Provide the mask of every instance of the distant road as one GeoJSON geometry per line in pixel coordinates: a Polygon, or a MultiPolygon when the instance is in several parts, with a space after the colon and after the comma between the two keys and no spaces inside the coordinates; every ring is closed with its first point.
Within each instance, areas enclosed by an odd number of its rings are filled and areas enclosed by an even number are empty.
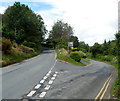
{"type": "Polygon", "coordinates": [[[116,76],[116,70],[111,66],[105,63],[91,60],[91,64],[87,66],[76,66],[69,64],[65,63],[55,59],[56,55],[54,51],[52,50],[46,50],[41,54],[33,58],[23,62],[3,68],[2,81],[2,86],[3,84],[2,91],[3,100],[4,99],[45,99],[43,98],[50,99],[90,99],[109,98],[110,91],[116,76]]]}

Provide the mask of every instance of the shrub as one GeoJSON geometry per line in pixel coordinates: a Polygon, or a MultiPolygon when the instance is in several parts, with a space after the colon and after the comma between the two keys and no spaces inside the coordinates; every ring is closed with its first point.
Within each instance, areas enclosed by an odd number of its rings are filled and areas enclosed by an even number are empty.
{"type": "Polygon", "coordinates": [[[80,52],[71,52],[70,55],[71,58],[78,62],[80,62],[81,58],[80,54],[78,53],[80,52]]]}
{"type": "Polygon", "coordinates": [[[79,52],[79,53],[81,57],[82,58],[86,58],[87,56],[84,52],[80,51],[79,52]]]}
{"type": "Polygon", "coordinates": [[[114,57],[111,62],[114,63],[118,64],[116,63],[118,63],[117,58],[118,57],[114,57]]]}
{"type": "Polygon", "coordinates": [[[112,59],[112,57],[106,55],[104,56],[100,56],[100,58],[104,61],[109,61],[109,63],[112,59]]]}
{"type": "Polygon", "coordinates": [[[78,48],[73,48],[70,50],[74,51],[78,51],[78,48]]]}
{"type": "Polygon", "coordinates": [[[10,40],[5,38],[2,38],[2,52],[5,54],[10,54],[11,52],[12,44],[10,40]]]}
{"type": "Polygon", "coordinates": [[[36,44],[33,42],[29,42],[25,41],[24,40],[23,45],[31,48],[36,48],[36,44]]]}
{"type": "Polygon", "coordinates": [[[21,48],[24,53],[27,53],[34,52],[34,49],[32,48],[26,47],[28,46],[21,45],[21,48]]]}

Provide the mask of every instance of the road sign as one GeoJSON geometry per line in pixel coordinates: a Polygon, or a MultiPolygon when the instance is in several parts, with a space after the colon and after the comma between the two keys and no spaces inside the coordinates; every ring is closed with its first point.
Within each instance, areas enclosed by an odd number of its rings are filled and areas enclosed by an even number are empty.
{"type": "Polygon", "coordinates": [[[68,46],[70,47],[73,47],[73,42],[68,42],[68,46]]]}

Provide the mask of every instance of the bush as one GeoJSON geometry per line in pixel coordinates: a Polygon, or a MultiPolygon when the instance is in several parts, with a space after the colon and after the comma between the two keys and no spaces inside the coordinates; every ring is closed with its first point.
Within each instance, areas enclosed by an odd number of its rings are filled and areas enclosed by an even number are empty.
{"type": "Polygon", "coordinates": [[[28,46],[21,45],[21,48],[24,53],[27,53],[34,52],[34,49],[32,48],[26,47],[28,46]]]}
{"type": "Polygon", "coordinates": [[[108,62],[112,61],[112,57],[106,55],[104,56],[100,56],[100,60],[101,59],[104,61],[108,61],[108,62]]]}
{"type": "Polygon", "coordinates": [[[36,44],[33,42],[29,42],[25,41],[24,40],[23,45],[31,48],[36,48],[36,44]]]}
{"type": "Polygon", "coordinates": [[[80,52],[71,52],[70,55],[71,58],[78,62],[80,62],[81,58],[80,54],[78,53],[80,52]]]}
{"type": "Polygon", "coordinates": [[[73,48],[70,50],[74,51],[78,51],[78,48],[73,48]]]}
{"type": "Polygon", "coordinates": [[[5,38],[2,38],[2,52],[5,54],[10,54],[11,52],[12,44],[10,40],[5,38]]]}
{"type": "Polygon", "coordinates": [[[80,51],[79,52],[79,53],[81,57],[82,58],[86,58],[87,56],[84,52],[80,51]]]}

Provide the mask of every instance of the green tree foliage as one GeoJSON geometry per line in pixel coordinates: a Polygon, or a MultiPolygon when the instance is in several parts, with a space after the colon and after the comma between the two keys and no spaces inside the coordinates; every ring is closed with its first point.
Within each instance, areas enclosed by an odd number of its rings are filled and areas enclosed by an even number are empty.
{"type": "MultiPolygon", "coordinates": [[[[73,29],[69,24],[65,23],[62,21],[58,21],[55,23],[54,24],[52,27],[52,29],[49,34],[49,39],[53,41],[52,42],[54,46],[54,47],[60,43],[61,43],[61,39],[67,40],[66,41],[66,44],[69,39],[71,35],[72,37],[73,33],[73,29]]],[[[63,41],[64,40],[62,40],[62,41],[63,41]]]]}
{"type": "Polygon", "coordinates": [[[46,32],[46,31],[42,17],[40,15],[36,15],[27,5],[21,4],[19,3],[21,2],[15,2],[13,6],[9,6],[5,12],[3,16],[3,36],[12,40],[14,40],[18,43],[23,43],[25,40],[29,42],[40,43],[43,39],[46,32]]]}
{"type": "Polygon", "coordinates": [[[118,64],[119,76],[119,80],[120,78],[120,33],[118,33],[114,36],[116,36],[116,41],[117,41],[116,43],[117,47],[117,52],[118,60],[118,64]]]}
{"type": "Polygon", "coordinates": [[[71,58],[78,62],[80,62],[81,58],[80,54],[78,53],[80,52],[71,52],[70,55],[71,58]]]}
{"type": "Polygon", "coordinates": [[[86,45],[84,41],[81,41],[79,44],[79,46],[80,50],[84,52],[88,52],[89,50],[89,45],[87,43],[86,45]]]}
{"type": "Polygon", "coordinates": [[[73,42],[73,46],[74,48],[78,48],[79,46],[79,41],[77,36],[70,36],[70,37],[69,41],[72,42],[73,42]]]}
{"type": "Polygon", "coordinates": [[[0,14],[0,37],[2,34],[2,14],[0,14]]]}
{"type": "Polygon", "coordinates": [[[103,48],[103,53],[104,55],[108,55],[109,43],[106,42],[106,40],[104,40],[103,46],[102,50],[103,48]]]}
{"type": "Polygon", "coordinates": [[[116,40],[113,40],[108,42],[109,44],[109,50],[108,48],[109,53],[107,54],[116,56],[117,55],[117,51],[116,40]]]}
{"type": "Polygon", "coordinates": [[[95,55],[102,53],[101,49],[102,49],[101,45],[97,43],[95,43],[91,48],[92,56],[95,57],[97,56],[95,55]]]}

